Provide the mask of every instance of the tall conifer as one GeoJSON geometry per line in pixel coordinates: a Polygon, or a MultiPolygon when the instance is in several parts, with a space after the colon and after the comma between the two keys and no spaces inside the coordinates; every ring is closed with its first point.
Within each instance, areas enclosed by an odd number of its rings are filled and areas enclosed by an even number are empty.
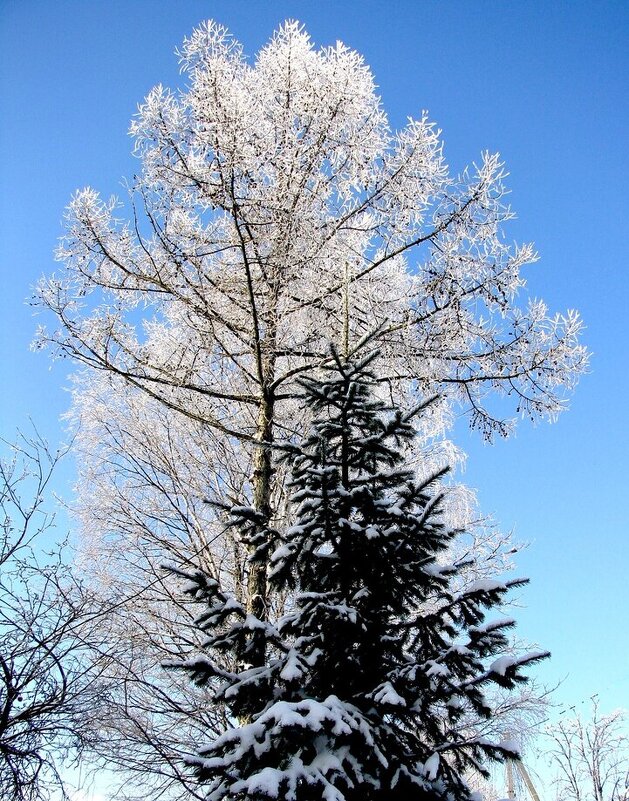
{"type": "Polygon", "coordinates": [[[183,664],[196,681],[212,687],[215,700],[225,705],[229,727],[192,761],[200,780],[208,785],[208,799],[284,799],[292,801],[360,801],[470,798],[464,775],[469,769],[484,771],[487,760],[514,756],[513,745],[492,743],[475,735],[470,719],[492,715],[483,688],[493,682],[510,689],[523,679],[518,668],[548,655],[539,651],[518,657],[506,654],[511,618],[486,622],[486,612],[500,604],[509,588],[525,585],[527,579],[478,581],[461,592],[454,589],[461,565],[442,562],[457,532],[447,528],[440,519],[443,470],[421,482],[404,463],[404,451],[415,435],[411,419],[428,405],[406,414],[388,407],[375,395],[376,377],[370,368],[376,353],[351,363],[334,354],[323,380],[305,379],[301,384],[314,421],[305,440],[284,448],[283,457],[290,461],[295,524],[283,534],[269,529],[262,515],[247,506],[231,509],[233,523],[261,560],[271,554],[270,580],[278,591],[289,591],[293,603],[275,625],[256,619],[205,574],[192,573],[188,591],[208,606],[198,621],[208,636],[204,655],[183,664]],[[261,637],[266,640],[268,657],[264,666],[251,666],[247,659],[261,637]]]}

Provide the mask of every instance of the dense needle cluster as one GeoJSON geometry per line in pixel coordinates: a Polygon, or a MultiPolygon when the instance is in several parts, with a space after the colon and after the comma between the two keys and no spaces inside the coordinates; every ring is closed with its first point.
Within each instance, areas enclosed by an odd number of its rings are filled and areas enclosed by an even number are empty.
{"type": "Polygon", "coordinates": [[[404,462],[404,452],[414,437],[413,419],[424,407],[405,413],[386,407],[374,394],[376,380],[370,368],[375,354],[350,363],[334,353],[323,380],[303,380],[304,399],[314,418],[305,439],[282,449],[290,465],[294,524],[282,534],[270,530],[260,514],[250,507],[232,508],[233,522],[245,539],[258,543],[253,558],[266,558],[271,547],[270,580],[277,591],[288,591],[294,599],[276,623],[259,621],[203,572],[181,573],[192,580],[187,591],[208,607],[197,621],[208,637],[204,654],[183,664],[197,682],[213,687],[214,700],[226,707],[231,725],[192,761],[199,779],[208,785],[208,799],[289,799],[293,801],[373,801],[377,799],[470,798],[464,777],[467,770],[483,770],[484,761],[513,755],[514,745],[490,743],[475,734],[470,719],[492,715],[482,688],[493,682],[509,689],[522,680],[518,668],[548,655],[540,652],[511,657],[505,631],[514,625],[513,619],[485,620],[486,612],[500,604],[509,588],[527,583],[524,578],[510,581],[480,580],[458,593],[453,588],[460,565],[442,561],[457,533],[440,523],[442,471],[420,484],[404,462]],[[266,663],[252,667],[247,655],[258,648],[260,637],[266,641],[266,663]]]}

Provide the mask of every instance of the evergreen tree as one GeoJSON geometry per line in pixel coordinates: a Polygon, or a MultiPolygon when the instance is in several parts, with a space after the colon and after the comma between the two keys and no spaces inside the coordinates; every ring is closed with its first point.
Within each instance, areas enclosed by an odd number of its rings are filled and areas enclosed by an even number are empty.
{"type": "Polygon", "coordinates": [[[492,715],[482,688],[493,681],[507,689],[524,680],[518,668],[548,655],[539,651],[518,657],[502,654],[509,644],[504,631],[515,625],[512,619],[485,622],[486,611],[500,604],[509,588],[526,584],[526,579],[478,581],[463,591],[454,590],[460,565],[439,562],[457,535],[439,520],[443,493],[438,489],[445,470],[420,483],[404,463],[403,453],[414,437],[412,420],[427,404],[407,414],[386,407],[374,394],[376,379],[370,368],[375,354],[351,363],[334,354],[325,380],[303,379],[304,398],[314,417],[310,434],[300,443],[285,447],[282,457],[290,461],[295,524],[282,535],[269,529],[262,514],[249,507],[232,508],[233,520],[243,538],[254,548],[254,558],[271,560],[270,580],[278,591],[291,591],[292,605],[275,626],[252,616],[203,572],[192,573],[188,591],[208,606],[198,622],[208,636],[205,655],[182,664],[198,683],[211,685],[215,699],[226,706],[230,727],[191,761],[211,800],[285,798],[294,801],[376,801],[381,799],[470,798],[463,776],[468,769],[483,771],[486,760],[514,757],[513,745],[491,743],[475,735],[470,719],[492,715]],[[252,666],[248,659],[260,638],[266,639],[268,657],[264,666],[252,666]]]}

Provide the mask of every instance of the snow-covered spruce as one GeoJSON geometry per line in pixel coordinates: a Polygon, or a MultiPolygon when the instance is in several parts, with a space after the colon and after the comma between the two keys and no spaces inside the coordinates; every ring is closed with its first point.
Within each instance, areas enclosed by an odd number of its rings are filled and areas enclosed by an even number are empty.
{"type": "Polygon", "coordinates": [[[518,657],[503,654],[508,644],[504,631],[514,625],[513,619],[485,621],[487,611],[501,602],[509,588],[525,584],[526,579],[478,581],[459,594],[450,590],[459,568],[437,562],[458,534],[441,524],[439,484],[445,470],[419,485],[403,461],[404,448],[414,436],[411,419],[421,408],[408,415],[386,407],[372,393],[376,379],[370,368],[375,353],[349,364],[335,353],[324,380],[304,379],[304,398],[314,417],[310,432],[301,443],[284,448],[291,467],[295,524],[282,535],[267,529],[261,516],[245,506],[232,509],[234,523],[249,542],[258,542],[261,559],[275,539],[269,578],[277,590],[293,592],[294,605],[274,626],[257,620],[202,573],[186,574],[191,580],[188,591],[208,606],[197,622],[209,636],[203,656],[182,665],[196,681],[209,685],[233,724],[191,761],[211,801],[227,799],[289,799],[293,801],[369,801],[431,798],[465,799],[471,797],[462,775],[470,769],[483,771],[486,760],[514,756],[511,748],[476,737],[467,724],[470,712],[487,718],[491,713],[482,689],[492,681],[508,689],[523,680],[518,668],[548,656],[541,651],[518,657]],[[247,664],[248,651],[259,637],[266,639],[266,663],[258,668],[247,664]]]}

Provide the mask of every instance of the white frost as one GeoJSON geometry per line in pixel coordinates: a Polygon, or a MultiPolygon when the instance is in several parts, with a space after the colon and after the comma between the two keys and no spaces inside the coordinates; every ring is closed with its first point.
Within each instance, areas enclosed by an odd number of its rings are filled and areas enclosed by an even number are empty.
{"type": "Polygon", "coordinates": [[[427,778],[431,781],[435,780],[438,772],[440,763],[440,759],[439,755],[436,751],[429,758],[424,765],[424,773],[427,778]]]}
{"type": "Polygon", "coordinates": [[[398,706],[406,706],[406,700],[398,694],[390,682],[386,682],[378,688],[373,697],[376,702],[398,706]]]}

